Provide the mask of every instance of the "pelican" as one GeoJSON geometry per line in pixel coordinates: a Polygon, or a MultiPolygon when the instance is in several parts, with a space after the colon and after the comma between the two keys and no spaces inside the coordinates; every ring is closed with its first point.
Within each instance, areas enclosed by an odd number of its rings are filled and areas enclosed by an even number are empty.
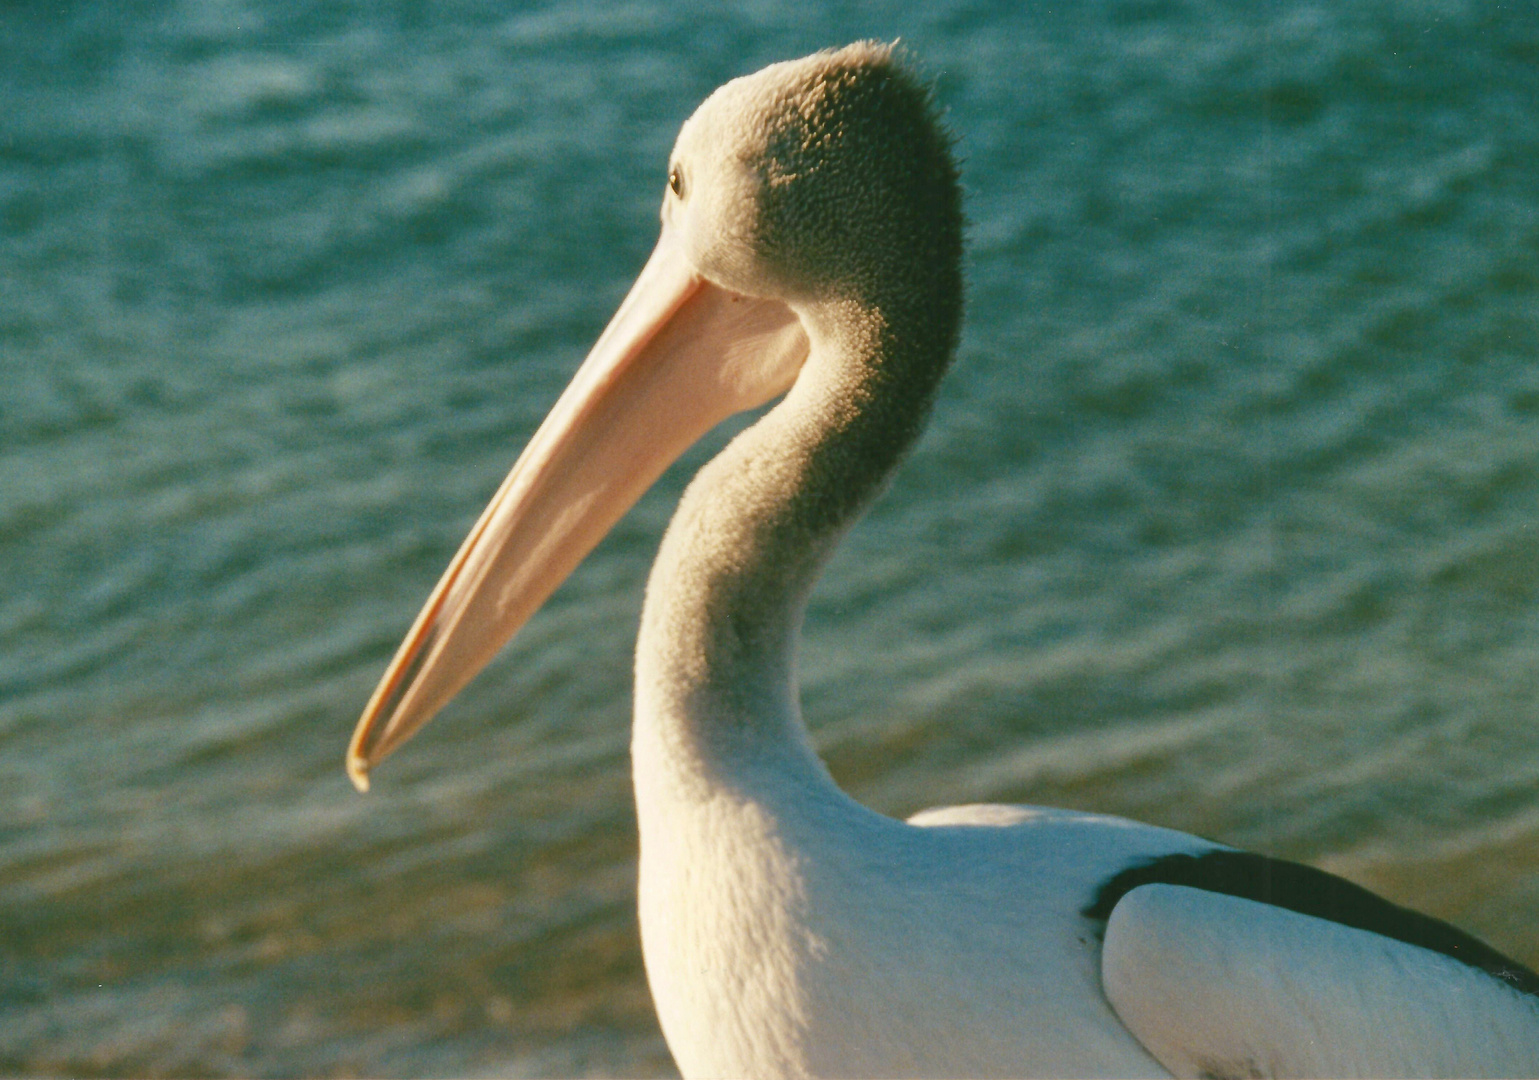
{"type": "Polygon", "coordinates": [[[621,307],[454,557],[370,700],[347,753],[349,775],[365,789],[369,769],[426,723],[510,638],[672,460],[726,416],[781,399],[695,476],[668,527],[648,583],[636,655],[632,754],[640,839],[639,916],[647,976],[667,1042],[685,1076],[1539,1076],[1539,975],[1451,926],[1396,906],[1329,874],[1126,819],[1053,809],[973,805],[925,811],[904,823],[867,810],[839,790],[812,747],[797,701],[796,646],[808,594],[836,543],[878,493],[920,431],[957,343],[962,306],[962,220],[957,172],[928,88],[887,45],[859,43],[767,68],[718,88],[682,127],[669,163],[659,243],[621,307]]]}

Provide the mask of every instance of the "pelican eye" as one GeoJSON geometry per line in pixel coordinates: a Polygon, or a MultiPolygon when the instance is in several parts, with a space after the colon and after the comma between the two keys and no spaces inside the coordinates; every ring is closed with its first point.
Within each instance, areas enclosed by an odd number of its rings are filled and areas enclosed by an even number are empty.
{"type": "Polygon", "coordinates": [[[669,188],[676,197],[683,198],[684,180],[682,171],[678,165],[673,165],[670,169],[668,177],[668,184],[669,188]]]}

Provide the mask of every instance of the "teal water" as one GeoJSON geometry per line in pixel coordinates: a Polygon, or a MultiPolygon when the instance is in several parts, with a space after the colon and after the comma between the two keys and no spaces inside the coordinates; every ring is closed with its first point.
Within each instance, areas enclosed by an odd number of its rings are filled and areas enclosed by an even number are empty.
{"type": "Polygon", "coordinates": [[[964,162],[970,242],[968,330],[929,432],[895,486],[837,556],[810,611],[803,667],[805,710],[836,777],[861,800],[893,815],[965,800],[1036,802],[1119,813],[1328,867],[1539,963],[1539,199],[1539,21],[1522,6],[1445,2],[1098,3],[754,4],[72,2],[9,4],[0,15],[0,1073],[88,1075],[651,1075],[671,1070],[645,990],[633,911],[635,840],[627,770],[629,657],[645,572],[675,497],[721,433],[674,468],[481,679],[357,797],[343,778],[340,756],[358,711],[429,588],[650,251],[673,132],[715,84],[773,61],[864,36],[904,39],[934,79],[964,162]]]}

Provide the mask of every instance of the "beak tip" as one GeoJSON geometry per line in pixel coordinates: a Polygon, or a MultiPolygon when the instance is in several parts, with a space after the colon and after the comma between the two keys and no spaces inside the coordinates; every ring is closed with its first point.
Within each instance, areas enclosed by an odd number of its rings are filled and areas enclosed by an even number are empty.
{"type": "Polygon", "coordinates": [[[367,793],[370,787],[369,770],[369,763],[363,756],[350,752],[346,761],[346,772],[356,790],[360,793],[367,793]]]}

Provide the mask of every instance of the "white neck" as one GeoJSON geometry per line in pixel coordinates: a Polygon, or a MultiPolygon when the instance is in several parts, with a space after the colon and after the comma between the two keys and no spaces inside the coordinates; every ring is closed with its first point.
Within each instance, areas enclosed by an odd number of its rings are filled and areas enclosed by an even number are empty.
{"type": "Polygon", "coordinates": [[[649,580],[637,651],[635,755],[638,805],[644,819],[651,798],[706,797],[712,788],[741,786],[753,775],[778,774],[780,783],[833,785],[810,746],[797,699],[796,646],[808,593],[838,540],[878,492],[920,430],[953,346],[954,331],[945,317],[894,319],[885,314],[894,308],[845,301],[801,312],[812,345],[809,361],[785,401],[737,438],[696,476],[672,519],[649,580]],[[911,324],[898,333],[895,321],[911,324]]]}
{"type": "Polygon", "coordinates": [[[633,766],[641,844],[639,910],[648,978],[663,1028],[685,1072],[794,1073],[807,1005],[802,979],[819,947],[803,875],[809,860],[839,862],[856,835],[879,819],[839,791],[811,746],[797,700],[796,645],[808,593],[837,541],[876,494],[919,430],[954,343],[956,303],[919,327],[899,328],[875,305],[843,304],[801,313],[812,349],[788,397],[699,472],[669,526],[649,582],[637,654],[633,766]]]}

